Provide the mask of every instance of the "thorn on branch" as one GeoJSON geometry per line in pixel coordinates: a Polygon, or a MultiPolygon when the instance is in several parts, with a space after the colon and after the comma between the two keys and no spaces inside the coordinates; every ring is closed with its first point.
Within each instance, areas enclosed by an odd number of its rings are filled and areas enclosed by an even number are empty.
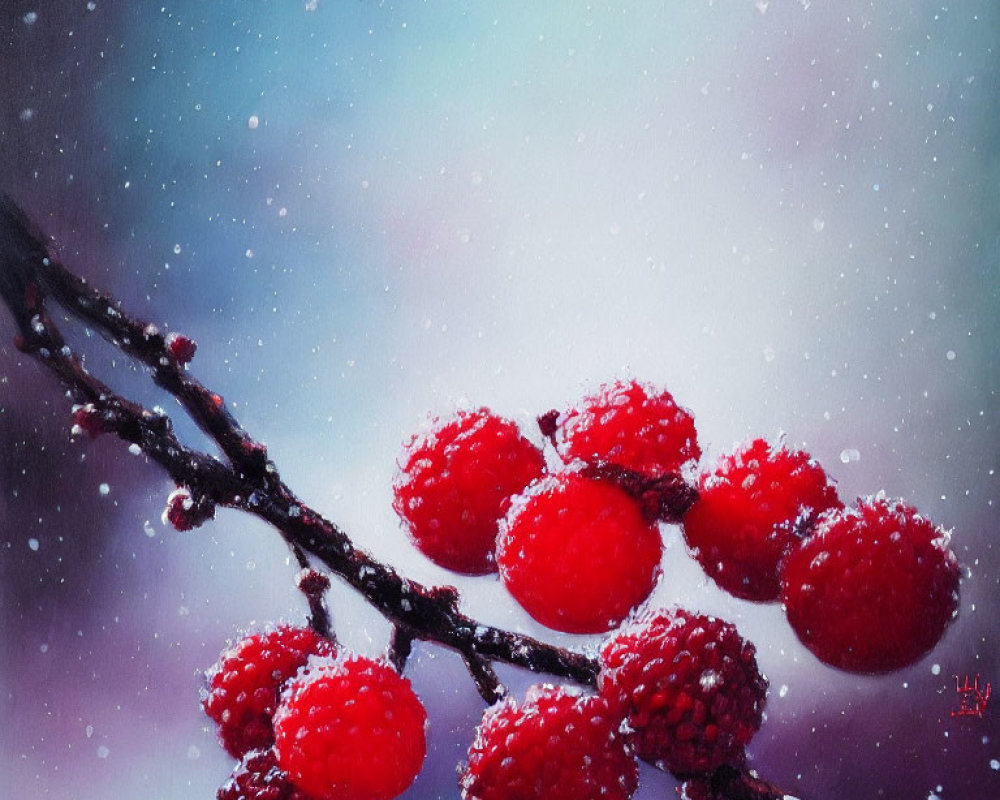
{"type": "Polygon", "coordinates": [[[467,668],[475,683],[479,694],[487,704],[492,705],[507,696],[508,692],[506,687],[501,683],[491,665],[479,656],[472,656],[468,654],[463,654],[463,658],[467,668]]]}

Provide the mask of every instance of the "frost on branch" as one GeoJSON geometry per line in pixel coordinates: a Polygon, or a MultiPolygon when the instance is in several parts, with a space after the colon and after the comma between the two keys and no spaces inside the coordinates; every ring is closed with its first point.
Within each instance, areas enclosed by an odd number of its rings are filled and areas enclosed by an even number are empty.
{"type": "Polygon", "coordinates": [[[713,578],[727,591],[749,600],[774,601],[779,585],[793,628],[818,658],[839,668],[867,673],[896,669],[925,653],[938,642],[957,608],[958,568],[944,536],[907,506],[877,498],[846,511],[805,453],[786,459],[764,443],[750,446],[770,453],[692,481],[701,453],[692,415],[664,390],[634,381],[612,382],[567,411],[544,413],[538,427],[555,452],[545,459],[520,433],[486,409],[410,447],[402,462],[396,506],[425,555],[461,573],[489,572],[498,563],[505,586],[537,619],[558,630],[610,631],[599,658],[478,622],[461,612],[457,589],[421,586],[356,547],[346,532],[302,502],[282,480],[266,449],[242,428],[220,399],[189,373],[195,341],[179,334],[162,335],[63,267],[51,246],[10,199],[0,196],[0,293],[17,326],[16,345],[59,379],[74,402],[71,415],[75,435],[113,433],[157,462],[180,488],[168,497],[165,516],[180,531],[208,522],[217,507],[237,508],[270,524],[287,542],[299,568],[297,583],[309,606],[308,626],[250,635],[225,654],[210,675],[204,705],[229,753],[242,760],[217,796],[225,800],[387,800],[405,790],[420,770],[425,748],[423,707],[403,675],[416,639],[457,651],[486,704],[503,703],[486,713],[461,784],[465,800],[505,796],[498,786],[524,786],[526,799],[569,800],[632,795],[635,754],[683,779],[683,796],[703,800],[776,800],[784,795],[746,764],[745,747],[761,722],[767,684],[757,669],[754,648],[727,623],[689,611],[643,608],[659,576],[659,522],[690,524],[688,544],[703,563],[728,562],[713,578]],[[53,302],[142,365],[219,448],[219,457],[186,447],[176,438],[170,418],[121,396],[87,370],[66,342],[51,312],[53,302]],[[393,627],[385,658],[374,660],[348,653],[336,643],[324,598],[332,575],[358,591],[393,627]],[[534,689],[522,702],[512,697],[493,669],[496,663],[510,664],[579,686],[534,689]],[[579,781],[550,780],[534,746],[524,746],[534,725],[545,742],[559,740],[557,761],[579,781]],[[370,736],[366,765],[329,758],[345,731],[370,736]],[[834,634],[824,629],[805,584],[827,591],[844,624],[834,634]],[[894,661],[869,645],[885,625],[897,632],[894,661]],[[708,539],[696,530],[710,496],[713,513],[736,524],[714,526],[708,539]],[[747,558],[746,540],[778,541],[775,558],[747,558]],[[863,592],[837,593],[848,570],[865,576],[863,592]],[[894,569],[901,548],[917,551],[920,569],[894,569]],[[758,514],[760,491],[785,510],[771,518],[758,514]],[[820,501],[795,477],[800,467],[818,480],[820,501]],[[747,468],[734,491],[717,491],[729,473],[747,468]],[[829,556],[845,540],[850,542],[850,565],[829,556]],[[579,533],[572,556],[555,544],[579,533]],[[522,733],[490,738],[509,723],[522,733]],[[617,524],[608,524],[611,505],[620,506],[617,524]],[[608,752],[589,742],[586,725],[608,752]],[[878,626],[869,625],[871,608],[878,610],[878,626]],[[617,774],[613,789],[600,775],[617,774]],[[544,496],[550,512],[533,506],[544,496]],[[753,486],[766,472],[768,486],[753,486]]]}

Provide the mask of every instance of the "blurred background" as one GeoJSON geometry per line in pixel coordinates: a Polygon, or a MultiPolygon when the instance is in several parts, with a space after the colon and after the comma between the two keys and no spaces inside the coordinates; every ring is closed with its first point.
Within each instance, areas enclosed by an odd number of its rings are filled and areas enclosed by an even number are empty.
{"type": "MultiPolygon", "coordinates": [[[[581,647],[595,641],[546,633],[515,607],[494,578],[456,580],[411,549],[391,509],[391,484],[401,444],[434,415],[482,404],[518,421],[538,441],[532,419],[620,376],[667,387],[695,416],[707,464],[745,438],[763,435],[809,451],[835,476],[844,500],[885,490],[954,532],[952,543],[965,568],[960,615],[935,651],[909,669],[872,679],[826,668],[796,642],[779,607],[734,601],[707,582],[671,527],[656,601],[723,615],[754,641],[771,684],[766,720],[749,753],[760,774],[799,798],[994,798],[1000,796],[1000,706],[960,719],[956,678],[1000,682],[997,641],[1000,381],[1000,121],[997,4],[780,0],[610,4],[335,0],[4,0],[0,13],[0,184],[60,241],[64,263],[118,296],[133,313],[200,342],[192,370],[269,449],[289,485],[376,555],[420,581],[458,583],[468,611],[487,621],[581,647]]],[[[202,674],[229,639],[257,624],[305,618],[288,553],[273,530],[232,511],[185,535],[159,521],[171,484],[157,468],[112,439],[69,442],[69,402],[51,377],[12,348],[13,324],[4,311],[0,328],[0,796],[29,798],[211,798],[232,767],[198,705],[202,674]]],[[[431,715],[427,767],[405,798],[458,798],[454,766],[463,759],[483,705],[455,655],[420,646],[407,670],[431,715]]],[[[131,397],[166,409],[189,444],[207,446],[173,402],[107,345],[74,331],[89,367],[131,397]]],[[[340,637],[371,656],[383,651],[387,626],[348,591],[335,585],[330,599],[340,637]]],[[[673,778],[644,767],[639,798],[672,798],[673,778]]],[[[532,677],[500,669],[520,692],[532,677]]]]}

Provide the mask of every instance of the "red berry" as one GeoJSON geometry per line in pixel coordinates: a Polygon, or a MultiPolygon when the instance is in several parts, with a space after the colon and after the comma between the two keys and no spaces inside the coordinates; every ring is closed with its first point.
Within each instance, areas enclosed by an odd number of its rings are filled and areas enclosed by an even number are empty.
{"type": "Polygon", "coordinates": [[[289,776],[277,764],[276,756],[273,749],[252,750],[245,754],[231,776],[217,793],[217,800],[311,800],[308,796],[296,789],[289,776]]]}
{"type": "Polygon", "coordinates": [[[555,435],[556,446],[564,461],[581,460],[588,463],[612,463],[654,478],[679,471],[685,464],[698,460],[701,454],[692,415],[676,404],[671,394],[633,381],[620,381],[602,386],[597,393],[584,399],[581,407],[573,409],[558,417],[555,435]]]}
{"type": "Polygon", "coordinates": [[[165,339],[165,343],[169,353],[178,363],[183,365],[189,363],[193,358],[197,349],[197,345],[195,341],[185,335],[173,332],[167,335],[165,339]]]}
{"type": "Polygon", "coordinates": [[[511,496],[517,494],[544,472],[544,458],[540,450],[522,436],[517,425],[482,408],[472,412],[460,412],[455,418],[443,423],[439,421],[429,435],[413,438],[404,450],[394,488],[394,508],[404,521],[413,542],[426,556],[439,565],[465,574],[483,574],[495,571],[495,552],[498,522],[505,512],[511,496]]]}
{"type": "Polygon", "coordinates": [[[911,664],[934,647],[957,612],[960,569],[948,545],[948,534],[921,516],[911,506],[879,496],[858,502],[858,507],[823,517],[813,537],[788,557],[784,570],[782,598],[790,624],[802,642],[824,663],[852,672],[875,673],[895,670],[911,664]]]}
{"type": "Polygon", "coordinates": [[[272,721],[281,688],[306,662],[310,655],[332,655],[335,651],[334,645],[309,628],[281,626],[267,631],[246,636],[221,654],[219,662],[208,672],[208,690],[202,701],[206,714],[219,725],[220,740],[227,751],[237,759],[250,750],[269,748],[274,741],[272,721]]]}
{"type": "Polygon", "coordinates": [[[607,703],[601,697],[572,694],[569,690],[548,685],[532,687],[521,705],[509,699],[486,710],[469,752],[469,761],[461,776],[462,800],[628,800],[636,789],[638,781],[638,766],[619,731],[620,720],[610,713],[607,703]]]}
{"type": "Polygon", "coordinates": [[[649,596],[658,578],[663,546],[658,528],[644,519],[638,506],[618,487],[568,472],[539,481],[514,503],[501,526],[497,557],[502,580],[512,595],[534,619],[553,629],[573,633],[596,633],[606,631],[620,623],[630,611],[649,596]]]}
{"type": "Polygon", "coordinates": [[[634,731],[633,742],[640,757],[677,774],[706,773],[726,764],[742,763],[746,746],[762,722],[767,683],[758,670],[754,646],[742,638],[733,625],[716,618],[680,610],[659,610],[647,613],[622,628],[605,643],[600,654],[599,691],[634,731]]]}
{"type": "Polygon", "coordinates": [[[295,784],[317,800],[390,800],[409,788],[421,769],[426,750],[425,735],[426,711],[407,681],[384,662],[353,656],[329,660],[315,660],[287,685],[274,718],[275,746],[280,767],[288,772],[295,784]]]}
{"type": "Polygon", "coordinates": [[[721,458],[714,470],[701,475],[698,498],[684,516],[683,529],[688,546],[705,571],[724,590],[742,599],[762,602],[776,600],[780,593],[780,563],[811,531],[818,516],[829,509],[842,507],[833,485],[822,468],[804,452],[787,450],[784,446],[772,447],[764,440],[758,439],[721,458]]]}

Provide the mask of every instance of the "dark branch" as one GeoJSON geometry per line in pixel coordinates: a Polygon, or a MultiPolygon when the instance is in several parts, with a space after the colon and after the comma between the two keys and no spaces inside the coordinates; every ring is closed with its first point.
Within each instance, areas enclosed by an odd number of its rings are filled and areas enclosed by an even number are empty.
{"type": "MultiPolygon", "coordinates": [[[[154,326],[126,315],[114,299],[97,291],[62,266],[46,239],[8,197],[0,194],[0,293],[18,328],[17,346],[55,374],[78,405],[73,411],[74,429],[94,435],[107,431],[139,447],[183,488],[168,500],[167,515],[177,528],[191,528],[211,517],[216,506],[236,507],[273,525],[291,547],[301,569],[298,584],[309,602],[311,627],[330,637],[329,615],[323,600],[330,580],[311,568],[313,558],[358,591],[394,625],[388,656],[402,670],[415,639],[434,642],[459,652],[485,701],[494,702],[506,693],[491,664],[502,662],[595,687],[599,667],[597,659],[520,634],[479,623],[458,610],[458,592],[451,586],[429,588],[407,579],[356,547],[345,532],[300,501],[281,479],[264,446],[251,438],[226,409],[222,399],[188,374],[185,363],[195,347],[189,340],[180,352],[154,326]],[[191,418],[217,444],[225,461],[183,446],[176,437],[169,418],[122,397],[89,373],[68,346],[45,306],[49,298],[148,368],[155,383],[177,398],[191,418]]],[[[677,475],[654,482],[612,466],[590,466],[594,478],[613,481],[638,497],[650,517],[677,522],[696,495],[677,475]]],[[[690,779],[685,786],[709,800],[775,800],[783,795],[742,768],[724,767],[709,775],[690,779]]],[[[550,414],[539,420],[544,434],[553,437],[555,418],[550,414]]]]}

